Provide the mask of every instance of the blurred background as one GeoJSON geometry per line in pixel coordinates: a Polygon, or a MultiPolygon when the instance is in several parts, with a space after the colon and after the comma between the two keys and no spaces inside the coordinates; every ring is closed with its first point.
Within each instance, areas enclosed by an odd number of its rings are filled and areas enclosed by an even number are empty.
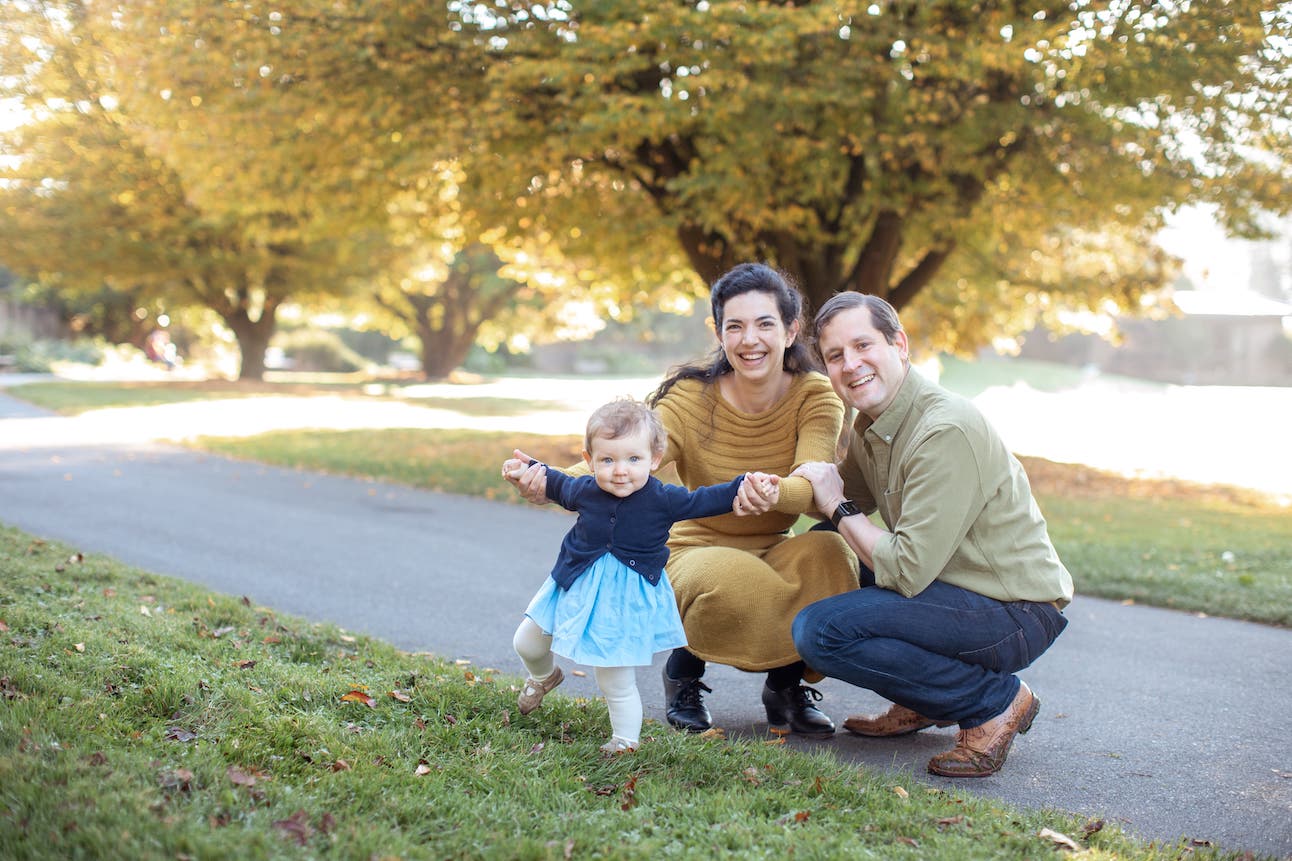
{"type": "Polygon", "coordinates": [[[811,310],[840,289],[880,294],[898,306],[923,361],[1015,358],[1183,386],[1292,385],[1292,247],[1289,84],[1292,5],[1252,2],[1201,4],[1097,2],[808,4],[691,2],[345,4],[308,0],[271,4],[144,1],[128,4],[11,0],[0,17],[0,369],[260,381],[291,373],[355,373],[388,380],[469,382],[503,374],[651,375],[710,350],[706,285],[734,263],[767,260],[797,280],[811,310]]]}

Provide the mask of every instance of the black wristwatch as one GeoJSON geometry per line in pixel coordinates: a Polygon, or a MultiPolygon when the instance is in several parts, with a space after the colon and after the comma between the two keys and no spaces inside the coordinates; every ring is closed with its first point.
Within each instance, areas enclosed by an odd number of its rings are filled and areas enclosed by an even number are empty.
{"type": "Polygon", "coordinates": [[[840,503],[831,516],[831,522],[837,529],[842,518],[863,513],[852,501],[846,499],[840,503]]]}

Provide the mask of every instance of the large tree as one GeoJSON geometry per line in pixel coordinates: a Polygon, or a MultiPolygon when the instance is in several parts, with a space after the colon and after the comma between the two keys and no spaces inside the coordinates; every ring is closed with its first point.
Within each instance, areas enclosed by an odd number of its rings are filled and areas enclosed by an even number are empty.
{"type": "Polygon", "coordinates": [[[1140,294],[1167,281],[1172,268],[1151,240],[1165,213],[1188,202],[1215,202],[1226,225],[1239,233],[1251,228],[1254,211],[1288,207],[1288,66],[1292,11],[1255,0],[1203,3],[1070,0],[1025,3],[942,0],[861,4],[667,0],[657,3],[603,0],[583,3],[454,4],[464,38],[474,38],[485,78],[468,148],[494,169],[475,174],[481,190],[514,219],[541,223],[573,254],[629,236],[638,252],[600,258],[638,266],[642,249],[664,264],[681,257],[706,281],[742,259],[769,259],[796,277],[814,305],[840,289],[873,292],[920,313],[945,343],[980,340],[1054,308],[1133,307],[1140,294]]]}
{"type": "Polygon", "coordinates": [[[1,258],[13,267],[63,289],[95,290],[104,284],[173,306],[198,305],[215,310],[237,339],[242,357],[241,378],[259,379],[278,310],[284,303],[347,292],[382,259],[387,198],[402,187],[393,167],[403,154],[398,133],[364,110],[341,111],[361,95],[339,93],[326,114],[315,108],[322,92],[295,86],[303,72],[300,45],[272,31],[272,22],[230,5],[145,3],[118,8],[103,4],[23,2],[3,26],[4,85],[30,112],[30,121],[8,132],[0,196],[1,258]]]}

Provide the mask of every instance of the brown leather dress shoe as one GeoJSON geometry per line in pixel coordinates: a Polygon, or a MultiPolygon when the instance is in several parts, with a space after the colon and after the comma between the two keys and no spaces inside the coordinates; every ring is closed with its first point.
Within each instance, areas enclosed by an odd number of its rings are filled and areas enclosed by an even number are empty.
{"type": "Polygon", "coordinates": [[[953,722],[936,721],[925,717],[910,709],[895,703],[886,712],[876,715],[854,715],[844,721],[843,726],[846,730],[855,734],[868,737],[888,737],[909,734],[933,726],[943,727],[950,726],[953,722]]]}
{"type": "Polygon", "coordinates": [[[933,757],[928,764],[928,772],[947,777],[984,777],[996,773],[1003,765],[1015,735],[1027,733],[1039,709],[1039,702],[1025,683],[1020,683],[1019,692],[1003,713],[979,726],[959,731],[955,749],[933,757]]]}

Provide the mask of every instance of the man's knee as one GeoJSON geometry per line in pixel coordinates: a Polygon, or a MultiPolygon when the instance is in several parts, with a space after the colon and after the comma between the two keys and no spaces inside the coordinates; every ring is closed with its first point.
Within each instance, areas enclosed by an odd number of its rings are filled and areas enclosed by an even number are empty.
{"type": "Polygon", "coordinates": [[[810,604],[798,612],[791,625],[791,635],[797,652],[801,658],[811,664],[811,658],[820,655],[822,627],[825,623],[822,617],[828,613],[827,605],[833,600],[828,598],[810,604]]]}

